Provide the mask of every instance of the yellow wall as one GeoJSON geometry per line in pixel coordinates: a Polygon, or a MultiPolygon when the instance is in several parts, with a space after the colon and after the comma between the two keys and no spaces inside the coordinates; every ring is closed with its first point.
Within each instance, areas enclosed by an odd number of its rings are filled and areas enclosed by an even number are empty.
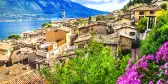
{"type": "Polygon", "coordinates": [[[135,11],[135,21],[139,21],[139,16],[156,16],[157,17],[161,15],[162,13],[162,11],[160,10],[156,10],[154,14],[150,14],[150,12],[151,11],[147,10],[145,12],[144,10],[144,15],[139,15],[139,12],[141,11],[135,11]]]}
{"type": "Polygon", "coordinates": [[[66,32],[59,30],[57,31],[53,32],[55,31],[50,31],[46,32],[46,41],[51,42],[56,42],[58,40],[66,39],[66,32]]]}

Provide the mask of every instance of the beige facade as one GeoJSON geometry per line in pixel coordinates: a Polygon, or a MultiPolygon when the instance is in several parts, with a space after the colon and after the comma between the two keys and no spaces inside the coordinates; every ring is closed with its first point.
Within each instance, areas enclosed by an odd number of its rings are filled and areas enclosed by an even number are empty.
{"type": "Polygon", "coordinates": [[[134,39],[136,39],[138,37],[138,33],[136,28],[132,26],[118,26],[114,28],[115,31],[123,35],[128,36],[134,39]]]}
{"type": "Polygon", "coordinates": [[[107,34],[107,25],[103,24],[90,24],[90,25],[79,28],[78,29],[77,33],[78,33],[79,36],[83,35],[90,32],[98,34],[107,34]]]}
{"type": "Polygon", "coordinates": [[[132,39],[128,38],[124,36],[120,36],[120,41],[121,43],[120,44],[122,49],[131,49],[132,43],[132,39]]]}

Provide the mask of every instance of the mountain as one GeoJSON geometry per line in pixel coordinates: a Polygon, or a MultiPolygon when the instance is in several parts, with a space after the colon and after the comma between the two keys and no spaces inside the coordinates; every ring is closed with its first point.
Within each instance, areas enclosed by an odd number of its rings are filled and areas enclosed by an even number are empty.
{"type": "Polygon", "coordinates": [[[3,19],[11,17],[12,18],[20,18],[25,16],[26,17],[30,16],[28,15],[34,16],[38,16],[36,17],[40,18],[44,16],[46,17],[48,16],[52,17],[53,16],[59,18],[60,18],[62,13],[62,9],[64,9],[66,12],[66,17],[70,18],[73,17],[87,17],[93,15],[103,14],[107,14],[107,12],[101,11],[96,10],[88,8],[80,4],[73,2],[70,0],[0,0],[0,18],[4,18],[3,19]],[[9,16],[10,17],[5,17],[5,16],[9,16]]]}

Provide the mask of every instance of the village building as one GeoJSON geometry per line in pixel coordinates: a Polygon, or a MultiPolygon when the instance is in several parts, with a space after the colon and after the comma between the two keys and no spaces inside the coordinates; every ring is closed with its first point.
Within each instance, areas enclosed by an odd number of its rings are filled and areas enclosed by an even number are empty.
{"type": "Polygon", "coordinates": [[[75,18],[72,18],[68,20],[68,23],[73,23],[77,21],[75,18]]]}
{"type": "Polygon", "coordinates": [[[0,84],[47,84],[47,80],[46,82],[38,73],[33,70],[31,70],[31,68],[29,66],[20,64],[21,65],[15,65],[8,67],[0,67],[0,84]]]}
{"type": "Polygon", "coordinates": [[[107,29],[107,24],[103,22],[96,22],[98,23],[90,24],[88,25],[83,27],[77,28],[77,34],[80,35],[78,36],[83,35],[90,32],[98,34],[108,34],[107,29]]]}
{"type": "MultiPolygon", "coordinates": [[[[132,40],[133,40],[132,37],[131,37],[127,35],[121,34],[116,32],[116,33],[111,34],[107,35],[97,34],[93,36],[93,40],[97,40],[95,41],[100,42],[104,44],[105,45],[110,46],[108,47],[112,49],[112,54],[115,56],[117,56],[117,52],[120,45],[123,50],[127,49],[131,50],[132,40]]],[[[79,36],[74,42],[76,47],[77,48],[83,48],[87,45],[89,41],[92,36],[90,34],[87,34],[79,36]]]]}
{"type": "Polygon", "coordinates": [[[156,23],[156,18],[158,15],[159,17],[161,13],[160,9],[161,10],[159,6],[141,6],[143,7],[138,7],[133,10],[134,14],[134,18],[135,22],[136,22],[145,17],[152,17],[155,21],[156,23]]]}
{"type": "Polygon", "coordinates": [[[133,25],[131,23],[131,19],[130,15],[125,15],[121,16],[121,18],[116,20],[110,21],[109,20],[108,25],[111,25],[113,27],[123,25],[133,25]]]}
{"type": "Polygon", "coordinates": [[[0,44],[0,66],[9,66],[11,61],[11,56],[13,51],[19,47],[16,45],[10,44],[12,43],[8,43],[4,42],[6,43],[2,42],[0,44]]]}
{"type": "Polygon", "coordinates": [[[36,38],[42,36],[46,35],[45,34],[44,31],[43,33],[41,28],[37,28],[39,29],[33,31],[29,31],[21,33],[21,38],[23,39],[32,38],[36,38]]]}
{"type": "Polygon", "coordinates": [[[63,22],[61,21],[51,21],[52,27],[58,27],[56,28],[63,26],[63,22]]]}
{"type": "Polygon", "coordinates": [[[73,35],[74,37],[75,33],[75,32],[73,28],[66,27],[62,27],[60,28],[50,28],[46,33],[46,41],[49,42],[57,42],[58,44],[58,46],[64,44],[65,42],[68,47],[70,46],[72,42],[71,41],[73,35]]]}
{"type": "Polygon", "coordinates": [[[36,46],[39,46],[36,48],[37,52],[36,50],[36,55],[37,55],[35,63],[36,63],[36,69],[38,69],[38,70],[45,66],[53,66],[53,65],[56,60],[56,56],[57,57],[72,46],[72,39],[73,39],[72,37],[74,33],[74,30],[68,27],[62,27],[60,28],[49,28],[47,32],[46,33],[46,41],[42,43],[38,43],[40,44],[36,46]]]}
{"type": "Polygon", "coordinates": [[[128,25],[123,25],[119,26],[113,27],[114,31],[119,33],[123,35],[131,37],[131,38],[137,40],[135,39],[139,38],[138,32],[136,27],[128,25]]]}
{"type": "Polygon", "coordinates": [[[31,48],[25,47],[23,48],[19,48],[21,49],[14,50],[11,56],[11,61],[12,65],[15,64],[28,64],[32,61],[35,60],[36,54],[35,56],[35,51],[31,48]]]}

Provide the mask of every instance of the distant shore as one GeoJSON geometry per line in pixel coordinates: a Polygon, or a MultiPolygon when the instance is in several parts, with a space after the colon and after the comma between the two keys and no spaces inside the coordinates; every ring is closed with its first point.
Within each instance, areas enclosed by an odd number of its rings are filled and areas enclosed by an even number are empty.
{"type": "Polygon", "coordinates": [[[25,21],[11,22],[0,22],[0,40],[5,40],[9,35],[14,34],[21,34],[22,32],[31,31],[35,30],[42,27],[42,25],[44,22],[48,22],[50,20],[46,21],[25,21]]]}

